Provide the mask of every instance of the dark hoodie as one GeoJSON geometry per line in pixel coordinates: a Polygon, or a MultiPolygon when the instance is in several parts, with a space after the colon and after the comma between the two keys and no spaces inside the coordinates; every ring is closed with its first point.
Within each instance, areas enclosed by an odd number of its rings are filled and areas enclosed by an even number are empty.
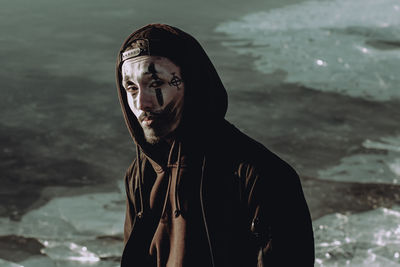
{"type": "Polygon", "coordinates": [[[187,33],[168,25],[150,24],[136,31],[127,38],[120,50],[117,62],[117,84],[120,101],[127,126],[136,145],[137,157],[126,173],[127,210],[125,225],[125,246],[120,266],[258,266],[314,266],[314,246],[310,215],[297,174],[289,165],[263,146],[245,135],[224,119],[227,108],[227,96],[226,91],[214,67],[199,43],[187,33]],[[132,46],[136,46],[137,40],[145,40],[139,54],[166,57],[180,67],[185,86],[185,97],[182,121],[174,134],[174,141],[172,145],[162,142],[156,145],[146,143],[141,126],[128,106],[125,90],[121,83],[122,53],[132,46]]]}

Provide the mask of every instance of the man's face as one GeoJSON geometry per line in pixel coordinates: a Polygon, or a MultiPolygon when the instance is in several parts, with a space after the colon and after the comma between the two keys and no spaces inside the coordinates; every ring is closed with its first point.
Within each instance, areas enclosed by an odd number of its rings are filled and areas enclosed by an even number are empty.
{"type": "Polygon", "coordinates": [[[184,84],[181,75],[180,68],[167,58],[151,56],[140,56],[140,57],[129,59],[124,62],[121,69],[122,75],[122,84],[126,91],[128,103],[131,110],[137,118],[144,132],[145,138],[149,143],[154,144],[166,137],[176,129],[180,122],[182,115],[184,96],[184,84]]]}

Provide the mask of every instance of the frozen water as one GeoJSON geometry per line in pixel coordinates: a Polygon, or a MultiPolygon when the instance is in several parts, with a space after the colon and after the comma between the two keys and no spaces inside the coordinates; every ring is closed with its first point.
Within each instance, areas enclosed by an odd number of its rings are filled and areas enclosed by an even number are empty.
{"type": "Polygon", "coordinates": [[[47,257],[39,256],[35,257],[32,257],[19,263],[19,264],[21,264],[16,266],[31,267],[83,267],[87,266],[94,267],[118,267],[120,266],[119,262],[100,261],[98,262],[90,262],[68,261],[55,261],[47,257]]]}
{"type": "Polygon", "coordinates": [[[400,98],[400,77],[398,73],[400,66],[400,2],[396,0],[336,0],[334,1],[310,1],[264,12],[250,14],[237,21],[232,21],[221,24],[216,28],[217,32],[227,33],[233,40],[224,43],[239,53],[251,55],[257,58],[255,65],[258,70],[265,73],[272,73],[279,68],[287,72],[286,82],[300,83],[313,89],[334,92],[377,101],[383,101],[395,98],[400,98]]]}
{"type": "MultiPolygon", "coordinates": [[[[56,267],[61,265],[55,265],[58,263],[56,263],[49,258],[48,257],[40,256],[33,256],[35,257],[30,257],[30,258],[19,263],[20,264],[25,267],[56,267]]],[[[63,261],[61,266],[65,266],[63,261]]]]}
{"type": "Polygon", "coordinates": [[[46,248],[42,249],[42,252],[49,256],[51,258],[55,260],[67,260],[83,262],[96,262],[100,261],[99,256],[89,251],[86,246],[81,246],[76,244],[72,242],[67,243],[63,242],[45,241],[46,248]]]}
{"type": "Polygon", "coordinates": [[[325,216],[313,222],[316,247],[316,266],[387,266],[400,267],[400,207],[396,206],[391,209],[383,208],[361,213],[348,215],[340,214],[333,214],[325,216]]]}
{"type": "Polygon", "coordinates": [[[78,196],[57,198],[53,199],[44,206],[36,210],[31,211],[24,216],[20,222],[11,222],[5,218],[0,218],[0,235],[14,234],[29,237],[45,239],[58,239],[63,238],[63,239],[83,237],[98,235],[117,235],[123,233],[123,224],[125,201],[122,194],[118,193],[100,193],[78,196]]]}
{"type": "Polygon", "coordinates": [[[370,140],[366,140],[363,144],[364,147],[368,148],[377,149],[381,149],[389,151],[398,152],[400,152],[400,136],[396,137],[383,137],[379,140],[381,141],[375,142],[370,140]]]}
{"type": "Polygon", "coordinates": [[[337,181],[371,183],[379,183],[396,184],[400,183],[400,136],[395,137],[383,137],[377,141],[367,140],[363,142],[362,146],[367,149],[368,154],[357,154],[346,157],[342,159],[339,165],[318,172],[319,178],[337,181]]]}
{"type": "Polygon", "coordinates": [[[0,260],[0,266],[5,267],[22,267],[24,266],[14,263],[1,259],[0,260]]]}
{"type": "Polygon", "coordinates": [[[100,193],[69,197],[55,198],[39,209],[30,211],[18,222],[13,222],[6,218],[0,218],[0,235],[15,235],[35,238],[39,240],[45,247],[40,251],[51,259],[50,262],[47,257],[42,257],[34,260],[39,265],[32,264],[32,259],[28,259],[28,264],[23,266],[42,266],[46,260],[46,267],[53,263],[59,263],[63,266],[111,266],[109,261],[108,263],[101,262],[101,258],[119,258],[122,252],[122,246],[123,224],[125,204],[124,195],[119,192],[113,192],[109,193],[100,193]]]}

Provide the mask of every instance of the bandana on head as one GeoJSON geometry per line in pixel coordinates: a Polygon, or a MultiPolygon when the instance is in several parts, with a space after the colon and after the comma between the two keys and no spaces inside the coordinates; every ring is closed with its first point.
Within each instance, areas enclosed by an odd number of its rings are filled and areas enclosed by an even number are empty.
{"type": "Polygon", "coordinates": [[[179,30],[167,25],[161,25],[148,25],[140,29],[129,36],[122,48],[120,54],[120,60],[121,66],[123,62],[129,59],[141,56],[159,56],[168,58],[177,65],[181,67],[186,67],[181,64],[185,62],[185,57],[187,57],[187,53],[185,53],[186,47],[186,37],[183,37],[179,30]]]}
{"type": "Polygon", "coordinates": [[[122,61],[136,57],[142,56],[145,55],[150,55],[149,39],[136,39],[131,43],[128,51],[122,53],[121,60],[122,61]]]}

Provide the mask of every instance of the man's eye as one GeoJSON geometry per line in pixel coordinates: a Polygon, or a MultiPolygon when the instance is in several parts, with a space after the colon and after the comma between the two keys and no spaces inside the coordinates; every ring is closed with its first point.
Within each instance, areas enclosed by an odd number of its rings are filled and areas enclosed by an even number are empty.
{"type": "Polygon", "coordinates": [[[126,91],[132,94],[137,92],[138,90],[138,88],[134,86],[127,86],[126,89],[126,91]]]}
{"type": "Polygon", "coordinates": [[[164,84],[164,82],[159,80],[157,81],[153,81],[152,84],[151,82],[149,86],[152,87],[158,87],[164,84]]]}

